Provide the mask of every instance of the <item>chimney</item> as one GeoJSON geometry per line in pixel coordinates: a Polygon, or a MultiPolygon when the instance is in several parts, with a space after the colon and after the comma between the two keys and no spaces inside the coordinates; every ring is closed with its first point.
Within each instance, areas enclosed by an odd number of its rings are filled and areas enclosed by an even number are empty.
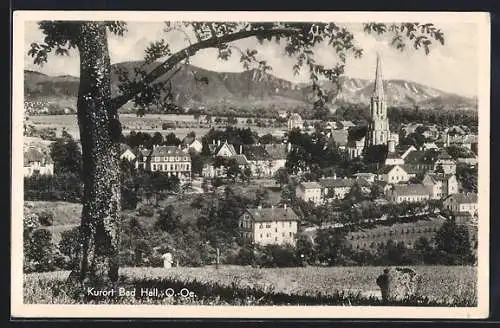
{"type": "Polygon", "coordinates": [[[213,139],[212,144],[215,145],[216,143],[215,139],[213,139]]]}
{"type": "Polygon", "coordinates": [[[336,172],[334,172],[333,178],[336,179],[337,179],[336,172]]]}
{"type": "Polygon", "coordinates": [[[221,141],[219,140],[221,139],[217,140],[217,145],[220,146],[221,141]]]}
{"type": "Polygon", "coordinates": [[[258,206],[258,209],[262,209],[262,205],[260,203],[258,206]]]}
{"type": "Polygon", "coordinates": [[[284,209],[287,210],[287,204],[285,203],[284,205],[284,209]]]}
{"type": "Polygon", "coordinates": [[[242,146],[240,143],[239,150],[239,154],[242,154],[242,146]]]}

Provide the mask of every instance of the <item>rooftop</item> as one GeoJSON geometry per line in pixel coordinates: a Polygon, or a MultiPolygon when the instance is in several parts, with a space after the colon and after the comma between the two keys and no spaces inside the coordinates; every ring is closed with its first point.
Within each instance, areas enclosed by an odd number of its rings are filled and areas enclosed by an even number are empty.
{"type": "Polygon", "coordinates": [[[454,194],[449,196],[447,199],[452,199],[458,203],[464,204],[477,203],[478,201],[477,193],[461,193],[457,194],[454,194]]]}
{"type": "Polygon", "coordinates": [[[268,153],[263,145],[243,145],[243,152],[249,161],[255,161],[270,160],[271,158],[269,153],[268,153]]]}
{"type": "Polygon", "coordinates": [[[188,155],[176,146],[154,146],[150,156],[157,157],[178,156],[184,156],[188,155]]]}
{"type": "Polygon", "coordinates": [[[321,185],[317,182],[314,181],[310,182],[303,182],[298,185],[303,189],[321,189],[321,185]]]}
{"type": "Polygon", "coordinates": [[[257,208],[247,209],[248,213],[252,216],[253,220],[257,222],[283,221],[299,221],[298,215],[290,208],[272,207],[274,208],[257,208]]]}
{"type": "Polygon", "coordinates": [[[319,184],[324,187],[331,188],[336,188],[351,187],[356,183],[356,179],[345,178],[347,179],[337,178],[322,178],[324,179],[320,179],[319,184]]]}
{"type": "Polygon", "coordinates": [[[25,150],[24,155],[23,159],[24,165],[35,162],[39,162],[47,164],[53,163],[51,157],[39,150],[35,148],[31,147],[26,151],[25,150]]]}
{"type": "Polygon", "coordinates": [[[422,184],[395,184],[393,188],[392,192],[398,196],[404,196],[423,195],[428,195],[429,193],[426,187],[422,184]]]}

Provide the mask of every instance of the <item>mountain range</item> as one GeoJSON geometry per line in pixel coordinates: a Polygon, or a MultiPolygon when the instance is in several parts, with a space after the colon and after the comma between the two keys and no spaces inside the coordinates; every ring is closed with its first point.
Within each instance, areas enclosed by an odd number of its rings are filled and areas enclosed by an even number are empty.
{"type": "MultiPolygon", "coordinates": [[[[310,84],[297,84],[257,70],[251,70],[240,72],[217,72],[204,69],[191,65],[184,65],[172,78],[172,86],[176,104],[183,107],[216,106],[255,108],[283,108],[311,106],[315,99],[310,84]]],[[[431,109],[444,109],[449,110],[458,109],[477,110],[477,99],[444,92],[422,84],[410,81],[393,79],[384,81],[384,87],[387,105],[410,108],[431,109]]],[[[35,71],[24,70],[24,83],[25,99],[31,101],[41,101],[65,107],[75,108],[79,82],[79,78],[71,75],[51,76],[35,71]]],[[[342,77],[340,81],[340,90],[328,81],[322,82],[322,86],[329,96],[329,107],[333,108],[337,105],[344,103],[357,104],[368,104],[373,90],[373,81],[358,78],[342,77]]],[[[133,74],[135,68],[144,64],[140,61],[132,61],[113,64],[111,77],[113,94],[118,93],[118,75],[116,69],[123,69],[133,74]]],[[[123,108],[131,107],[130,103],[123,108]]],[[[164,75],[160,80],[168,78],[164,75]]]]}

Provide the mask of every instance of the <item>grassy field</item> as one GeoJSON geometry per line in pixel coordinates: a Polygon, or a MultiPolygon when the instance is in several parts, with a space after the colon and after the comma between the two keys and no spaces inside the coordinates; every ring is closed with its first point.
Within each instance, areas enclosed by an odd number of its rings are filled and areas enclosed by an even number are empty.
{"type": "MultiPolygon", "coordinates": [[[[193,130],[197,136],[203,136],[211,129],[208,127],[199,127],[189,128],[179,127],[175,129],[162,130],[162,123],[170,121],[175,121],[189,123],[196,123],[192,115],[158,114],[148,114],[142,117],[138,117],[134,114],[123,114],[119,116],[123,127],[123,133],[128,134],[131,130],[151,133],[160,132],[163,134],[174,132],[178,138],[183,138],[193,130]]],[[[64,127],[75,139],[79,139],[79,130],[76,115],[35,115],[30,117],[30,123],[39,128],[56,128],[56,134],[59,135],[64,127]]],[[[272,128],[266,128],[251,126],[252,130],[256,131],[260,136],[269,133],[277,136],[283,133],[282,129],[272,128]]],[[[238,124],[239,127],[247,127],[246,124],[238,124]]]]}
{"type": "MultiPolygon", "coordinates": [[[[358,300],[358,305],[364,302],[378,302],[379,292],[375,280],[382,271],[383,267],[336,267],[322,268],[318,267],[262,269],[248,267],[226,266],[217,269],[213,267],[195,268],[182,267],[169,269],[157,268],[123,268],[120,273],[122,277],[119,286],[141,286],[156,287],[173,286],[197,291],[201,294],[219,293],[224,294],[225,300],[232,298],[226,293],[231,290],[262,295],[279,295],[290,298],[290,295],[303,299],[319,297],[335,302],[344,300],[344,295],[358,295],[353,297],[358,300]]],[[[422,277],[421,296],[439,304],[464,304],[472,307],[477,302],[476,289],[477,272],[475,267],[419,266],[413,267],[422,277]]],[[[61,291],[61,287],[69,272],[59,272],[28,274],[24,276],[24,293],[26,303],[74,303],[74,301],[61,291]]],[[[130,299],[112,300],[118,303],[151,303],[150,299],[143,300],[139,299],[130,299]]],[[[152,303],[168,304],[169,300],[157,300],[152,303]]],[[[200,301],[192,300],[191,304],[206,304],[200,301]]],[[[221,295],[211,295],[216,298],[221,295]]]]}

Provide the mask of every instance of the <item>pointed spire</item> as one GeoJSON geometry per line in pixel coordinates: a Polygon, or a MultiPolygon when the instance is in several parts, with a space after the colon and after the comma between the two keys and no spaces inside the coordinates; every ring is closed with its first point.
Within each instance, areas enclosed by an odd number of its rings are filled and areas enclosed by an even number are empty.
{"type": "Polygon", "coordinates": [[[374,87],[373,94],[374,97],[378,97],[379,99],[383,99],[384,97],[383,81],[382,76],[382,69],[380,55],[378,52],[377,54],[376,71],[374,87]]]}

